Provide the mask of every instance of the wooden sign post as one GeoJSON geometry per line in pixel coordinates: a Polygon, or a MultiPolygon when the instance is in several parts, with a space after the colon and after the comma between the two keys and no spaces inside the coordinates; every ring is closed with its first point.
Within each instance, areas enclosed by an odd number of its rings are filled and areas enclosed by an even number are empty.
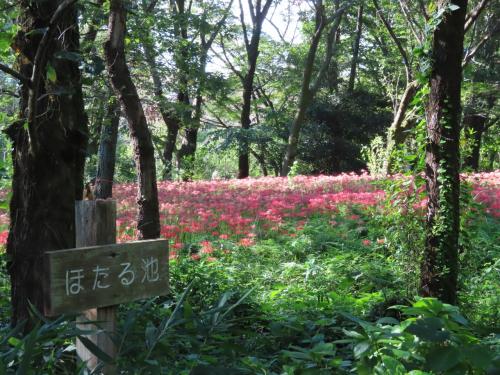
{"type": "MultiPolygon", "coordinates": [[[[65,313],[83,313],[78,319],[81,328],[87,330],[95,328],[86,322],[93,321],[98,322],[99,328],[103,332],[87,337],[112,359],[116,358],[116,348],[112,339],[115,332],[116,305],[135,300],[166,294],[168,290],[168,242],[164,240],[150,240],[116,244],[116,206],[114,201],[108,200],[76,202],[76,240],[77,248],[49,252],[45,254],[44,263],[46,279],[44,284],[45,302],[45,315],[53,316],[65,313]]],[[[80,359],[86,363],[89,369],[93,370],[99,365],[99,361],[81,342],[77,341],[77,353],[80,359]]],[[[106,375],[116,373],[114,365],[106,364],[102,372],[106,375]]]]}

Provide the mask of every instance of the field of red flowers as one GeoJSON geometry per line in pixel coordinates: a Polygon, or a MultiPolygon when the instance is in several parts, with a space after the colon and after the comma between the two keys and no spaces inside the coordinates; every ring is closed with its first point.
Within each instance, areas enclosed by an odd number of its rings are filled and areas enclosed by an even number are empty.
{"type": "MultiPolygon", "coordinates": [[[[260,232],[273,231],[286,235],[294,236],[301,229],[308,218],[315,215],[332,215],[331,224],[335,225],[334,217],[340,208],[349,210],[352,206],[365,210],[372,209],[383,202],[385,194],[375,178],[367,174],[344,174],[336,176],[299,176],[291,178],[282,178],[274,177],[239,180],[222,180],[187,182],[159,182],[160,213],[162,225],[161,235],[171,241],[171,256],[176,258],[176,250],[182,247],[185,242],[197,240],[202,247],[202,253],[211,253],[211,241],[231,239],[243,246],[251,246],[260,232]]],[[[495,172],[464,175],[463,179],[473,184],[473,198],[484,205],[486,212],[495,217],[500,217],[500,170],[495,172]]],[[[115,187],[114,194],[119,210],[117,225],[119,229],[119,241],[123,242],[135,239],[136,191],[135,184],[122,184],[115,187]]],[[[0,228],[5,228],[0,234],[0,243],[5,243],[7,235],[8,213],[4,211],[0,213],[0,228]]],[[[400,176],[392,176],[393,179],[404,178],[400,176]]]]}
{"type": "MultiPolygon", "coordinates": [[[[423,245],[423,225],[425,202],[423,179],[397,176],[382,180],[367,175],[344,174],[336,176],[327,176],[184,182],[159,182],[161,235],[170,241],[170,294],[155,301],[145,301],[123,305],[118,312],[123,346],[119,360],[121,368],[140,369],[133,373],[188,374],[197,366],[244,369],[245,372],[216,372],[249,374],[330,374],[341,368],[352,374],[363,359],[357,354],[361,346],[368,356],[376,352],[392,353],[393,332],[403,332],[416,317],[400,323],[392,318],[394,310],[387,307],[414,301],[414,307],[431,306],[421,315],[441,322],[454,307],[446,307],[434,299],[415,300],[418,288],[419,253],[423,245]],[[368,343],[364,331],[380,338],[368,343]]],[[[498,277],[499,266],[500,171],[462,176],[473,199],[484,207],[480,212],[475,204],[464,205],[470,213],[464,212],[466,226],[461,247],[460,292],[458,306],[472,324],[466,327],[448,319],[451,328],[449,343],[454,346],[453,358],[465,358],[462,337],[474,343],[474,354],[499,344],[492,339],[499,320],[498,277]],[[480,333],[469,331],[467,327],[482,327],[480,333]]],[[[136,239],[136,184],[115,185],[114,194],[118,208],[118,240],[122,242],[136,239]]],[[[435,327],[429,327],[430,335],[419,336],[420,330],[406,332],[401,337],[422,364],[444,347],[441,341],[435,342],[435,327]]],[[[7,298],[0,298],[0,336],[3,321],[8,322],[11,307],[7,298]]],[[[7,237],[8,213],[0,210],[0,242],[5,243],[7,237]]],[[[0,292],[8,293],[7,275],[0,273],[0,292]]],[[[0,262],[4,262],[3,247],[0,246],[0,262]]],[[[12,344],[6,344],[5,352],[12,351],[12,344]]]]}

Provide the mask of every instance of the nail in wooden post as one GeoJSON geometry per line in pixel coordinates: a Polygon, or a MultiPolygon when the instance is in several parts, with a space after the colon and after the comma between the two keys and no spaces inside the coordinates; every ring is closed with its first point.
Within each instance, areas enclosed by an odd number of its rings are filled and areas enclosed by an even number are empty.
{"type": "MultiPolygon", "coordinates": [[[[84,200],[86,201],[76,201],[75,211],[76,248],[83,247],[112,244],[116,244],[116,202],[113,200],[84,200]]],[[[116,347],[110,337],[115,333],[116,315],[116,306],[107,307],[91,309],[83,312],[81,316],[77,319],[77,322],[96,321],[100,322],[98,326],[106,332],[90,335],[88,338],[110,357],[116,359],[116,347]]],[[[77,339],[76,345],[77,353],[80,359],[86,363],[88,368],[93,371],[99,364],[99,359],[93,354],[77,339]]],[[[116,367],[113,365],[106,364],[101,372],[107,375],[111,375],[116,373],[116,367]]],[[[86,330],[96,328],[88,324],[80,324],[79,328],[86,330]]]]}

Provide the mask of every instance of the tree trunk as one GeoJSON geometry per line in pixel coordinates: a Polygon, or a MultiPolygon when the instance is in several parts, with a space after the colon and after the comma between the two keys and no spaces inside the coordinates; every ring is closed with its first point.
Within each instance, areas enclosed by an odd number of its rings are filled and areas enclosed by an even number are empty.
{"type": "MultiPolygon", "coordinates": [[[[43,300],[42,287],[44,279],[42,261],[45,251],[75,247],[74,202],[83,196],[83,173],[87,141],[87,121],[84,110],[81,86],[81,76],[78,64],[70,60],[53,58],[54,53],[62,51],[79,53],[79,33],[76,6],[68,5],[55,22],[55,32],[49,38],[45,48],[47,59],[53,67],[57,77],[55,81],[41,81],[38,92],[34,92],[37,106],[33,116],[37,121],[30,136],[24,125],[28,105],[29,89],[25,83],[21,87],[19,120],[8,128],[7,132],[13,143],[13,162],[12,198],[10,204],[10,227],[6,250],[10,258],[7,266],[11,281],[12,325],[28,319],[27,331],[30,327],[29,303],[33,304],[39,311],[43,311],[43,300]],[[48,93],[58,88],[65,88],[66,93],[56,95],[48,93]],[[38,143],[36,151],[31,147],[30,142],[38,143]],[[64,30],[64,38],[60,37],[57,30],[64,30]]],[[[33,62],[43,36],[37,31],[48,27],[49,21],[62,1],[52,0],[44,2],[43,6],[35,6],[32,2],[25,0],[20,2],[19,30],[15,47],[19,52],[18,66],[21,73],[29,78],[32,74],[33,62]]],[[[46,68],[42,66],[43,77],[46,68]]]]}
{"type": "Polygon", "coordinates": [[[305,120],[306,111],[312,100],[312,93],[308,90],[306,91],[302,91],[298,106],[298,111],[293,121],[291,126],[289,135],[287,148],[283,162],[281,170],[281,176],[287,176],[290,171],[297,154],[298,145],[300,132],[302,125],[305,120]]]}
{"type": "Polygon", "coordinates": [[[392,123],[388,130],[387,137],[385,155],[385,159],[383,165],[383,172],[385,175],[389,174],[392,164],[392,154],[395,147],[405,139],[405,130],[410,130],[403,127],[406,114],[409,107],[419,88],[418,82],[414,81],[408,84],[399,103],[397,110],[392,123]]]}
{"type": "Polygon", "coordinates": [[[459,202],[460,181],[459,176],[459,144],[460,134],[462,63],[465,15],[467,6],[467,0],[439,0],[438,5],[441,10],[450,4],[457,5],[459,9],[452,11],[446,10],[442,21],[434,32],[429,102],[426,109],[428,142],[426,149],[426,185],[428,200],[426,223],[427,231],[421,271],[421,294],[438,298],[447,303],[455,304],[457,300],[458,252],[459,240],[459,223],[460,219],[459,202]]]}
{"type": "MultiPolygon", "coordinates": [[[[326,25],[326,17],[322,0],[316,6],[316,28],[309,49],[305,64],[297,112],[290,128],[287,146],[281,169],[281,176],[287,176],[295,160],[297,153],[300,132],[306,117],[306,111],[316,94],[329,66],[335,48],[336,36],[336,31],[338,30],[343,12],[343,10],[338,10],[334,21],[329,31],[327,42],[327,51],[322,65],[313,82],[312,78],[315,59],[321,36],[326,25]]],[[[336,4],[338,8],[338,0],[336,4]]]]}
{"type": "Polygon", "coordinates": [[[116,160],[116,150],[120,117],[120,106],[119,101],[113,97],[109,101],[106,116],[101,131],[98,153],[98,161],[95,185],[95,190],[94,195],[96,199],[106,199],[112,197],[112,192],[116,160]]]}
{"type": "Polygon", "coordinates": [[[474,133],[472,139],[468,139],[468,142],[472,144],[471,147],[471,153],[466,159],[464,163],[466,168],[468,167],[477,172],[479,170],[480,152],[482,140],[482,136],[485,129],[485,125],[487,118],[486,116],[479,114],[473,114],[464,117],[463,121],[465,129],[472,129],[474,133]]]}
{"type": "Polygon", "coordinates": [[[354,89],[358,61],[360,41],[361,40],[363,23],[363,5],[360,5],[358,11],[357,20],[356,35],[353,46],[353,53],[351,63],[351,69],[349,79],[348,87],[347,91],[351,93],[354,89]]]}
{"type": "Polygon", "coordinates": [[[143,46],[147,63],[149,68],[154,87],[154,98],[167,129],[167,136],[163,148],[163,154],[164,168],[162,178],[164,180],[171,180],[172,178],[173,155],[175,151],[175,147],[180,126],[180,122],[174,110],[168,108],[167,100],[164,96],[160,75],[156,67],[157,64],[155,54],[153,48],[149,43],[145,42],[143,46]]]}
{"type": "Polygon", "coordinates": [[[176,146],[176,142],[180,127],[180,123],[177,119],[170,117],[167,124],[167,135],[164,146],[163,153],[163,159],[165,164],[162,178],[165,180],[172,180],[173,162],[173,157],[175,150],[176,146]]]}
{"type": "Polygon", "coordinates": [[[238,170],[238,178],[241,179],[249,176],[249,152],[248,131],[251,126],[251,121],[250,117],[251,111],[251,103],[253,90],[253,86],[257,62],[260,37],[261,32],[260,28],[254,28],[251,42],[248,49],[248,71],[243,80],[243,92],[242,96],[243,100],[243,104],[240,119],[241,126],[243,131],[240,142],[238,170]]]}
{"type": "Polygon", "coordinates": [[[249,149],[248,132],[251,126],[251,121],[250,117],[252,96],[254,88],[253,86],[259,52],[259,47],[263,23],[266,18],[267,14],[272,3],[272,0],[266,0],[264,4],[259,0],[254,5],[251,0],[247,0],[250,8],[253,26],[250,40],[248,40],[247,29],[244,20],[244,12],[240,1],[241,14],[240,17],[244,35],[247,63],[247,71],[245,75],[240,77],[242,81],[243,87],[242,99],[243,99],[240,121],[242,130],[241,138],[239,144],[238,173],[238,178],[242,179],[249,176],[249,149]]]}
{"type": "Polygon", "coordinates": [[[134,147],[134,155],[137,169],[138,181],[138,191],[137,202],[139,207],[138,222],[139,239],[151,239],[159,237],[160,233],[159,211],[154,150],[151,136],[137,90],[131,78],[126,61],[124,47],[124,40],[126,29],[126,12],[121,0],[111,0],[110,5],[109,28],[109,35],[104,47],[107,67],[113,87],[124,109],[134,147]]]}
{"type": "Polygon", "coordinates": [[[205,84],[207,57],[207,50],[203,49],[200,61],[199,83],[196,92],[196,101],[193,121],[192,124],[185,129],[185,138],[178,152],[178,161],[179,167],[185,170],[186,177],[189,179],[192,174],[191,168],[192,169],[197,147],[197,141],[198,131],[201,125],[202,108],[203,100],[202,92],[204,88],[205,84]]]}

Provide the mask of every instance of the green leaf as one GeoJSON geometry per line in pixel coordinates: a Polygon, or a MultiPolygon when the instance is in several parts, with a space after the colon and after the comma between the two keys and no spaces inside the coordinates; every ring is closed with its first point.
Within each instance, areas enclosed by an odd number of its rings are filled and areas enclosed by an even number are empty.
{"type": "Polygon", "coordinates": [[[475,368],[486,369],[490,366],[494,358],[492,351],[488,347],[480,345],[473,345],[462,348],[461,353],[466,360],[475,368]]]}
{"type": "Polygon", "coordinates": [[[78,336],[78,338],[90,352],[96,356],[97,358],[106,363],[113,363],[114,361],[111,357],[100,348],[94,343],[86,337],[82,336],[78,336]]]}
{"type": "Polygon", "coordinates": [[[435,342],[441,342],[447,340],[450,336],[449,332],[443,330],[443,323],[441,319],[433,317],[428,318],[419,319],[406,328],[406,332],[411,333],[424,340],[435,342]]]}
{"type": "Polygon", "coordinates": [[[461,357],[460,351],[456,347],[447,346],[443,347],[438,347],[431,350],[427,356],[427,368],[432,371],[437,373],[441,373],[449,370],[456,366],[459,362],[461,357]]]}
{"type": "Polygon", "coordinates": [[[51,83],[55,83],[57,80],[57,75],[55,70],[53,66],[49,64],[47,66],[47,72],[46,74],[47,80],[51,82],[51,83]]]}
{"type": "Polygon", "coordinates": [[[370,342],[366,341],[364,341],[355,345],[354,350],[354,356],[357,358],[359,358],[370,349],[370,342]]]}
{"type": "Polygon", "coordinates": [[[11,35],[6,33],[0,33],[0,52],[8,52],[10,48],[11,40],[11,35]]]}
{"type": "Polygon", "coordinates": [[[10,345],[14,347],[20,347],[22,345],[22,341],[19,339],[15,337],[9,337],[8,340],[7,340],[10,345]]]}
{"type": "Polygon", "coordinates": [[[397,360],[389,356],[384,355],[382,358],[382,361],[385,367],[389,374],[396,375],[404,375],[406,374],[406,370],[403,364],[397,360]]]}

